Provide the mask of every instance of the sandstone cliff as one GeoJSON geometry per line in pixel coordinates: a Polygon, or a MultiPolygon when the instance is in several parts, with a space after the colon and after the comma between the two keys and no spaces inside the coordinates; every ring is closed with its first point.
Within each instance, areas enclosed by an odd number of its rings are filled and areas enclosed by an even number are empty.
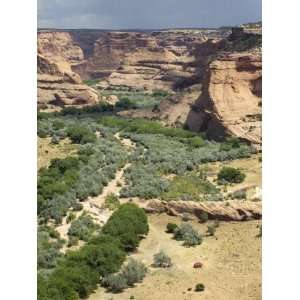
{"type": "Polygon", "coordinates": [[[38,81],[37,85],[38,89],[37,93],[39,106],[52,105],[73,105],[94,104],[98,102],[98,95],[96,91],[82,83],[80,76],[72,71],[72,65],[75,65],[83,59],[83,53],[81,49],[73,43],[71,37],[68,33],[56,32],[47,32],[38,34],[38,48],[37,67],[38,73],[37,77],[38,81]]]}
{"type": "Polygon", "coordinates": [[[86,34],[83,39],[76,35],[75,38],[78,44],[85,49],[85,60],[79,64],[73,66],[73,70],[79,73],[82,78],[94,78],[105,77],[107,85],[112,86],[126,86],[131,88],[152,90],[157,89],[171,90],[178,81],[189,78],[195,74],[195,69],[192,64],[194,58],[190,51],[196,44],[206,41],[206,37],[201,33],[191,33],[166,31],[168,32],[154,32],[150,33],[140,32],[100,32],[96,38],[94,32],[92,37],[94,45],[87,45],[86,39],[86,34]]]}
{"type": "Polygon", "coordinates": [[[195,48],[195,54],[200,85],[193,85],[187,89],[183,89],[180,93],[163,101],[160,106],[158,117],[170,125],[186,125],[190,130],[207,132],[208,137],[216,139],[222,139],[227,135],[234,135],[250,142],[259,148],[261,143],[261,101],[262,72],[261,51],[259,47],[255,47],[260,40],[259,35],[246,34],[239,31],[226,40],[211,41],[201,44],[195,48]]]}

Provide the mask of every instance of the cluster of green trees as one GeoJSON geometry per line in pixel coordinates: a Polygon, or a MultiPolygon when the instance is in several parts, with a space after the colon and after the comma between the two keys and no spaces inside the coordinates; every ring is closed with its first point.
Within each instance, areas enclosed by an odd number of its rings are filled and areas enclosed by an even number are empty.
{"type": "Polygon", "coordinates": [[[140,241],[140,237],[147,234],[149,230],[147,216],[144,211],[140,209],[134,204],[129,203],[120,206],[112,215],[106,224],[103,226],[102,231],[103,233],[113,237],[118,237],[119,241],[120,240],[125,251],[134,251],[138,246],[140,241]]]}
{"type": "MultiPolygon", "coordinates": [[[[135,248],[139,242],[131,244],[132,239],[139,239],[140,235],[147,234],[148,230],[148,225],[147,218],[143,210],[132,204],[124,204],[114,213],[103,228],[102,232],[97,236],[93,237],[82,247],[78,250],[74,251],[69,251],[63,258],[59,259],[55,268],[50,272],[38,272],[38,300],[77,300],[83,298],[87,298],[96,288],[101,278],[106,278],[110,275],[119,271],[126,257],[126,252],[135,248]],[[128,238],[125,237],[125,232],[128,232],[128,238]]],[[[121,270],[126,273],[127,285],[133,285],[137,277],[139,282],[142,279],[141,272],[135,273],[131,270],[137,268],[130,266],[121,270]]]]}
{"type": "Polygon", "coordinates": [[[64,159],[53,159],[50,164],[49,168],[44,168],[40,169],[38,176],[37,190],[38,208],[38,214],[40,214],[47,209],[48,204],[48,200],[58,195],[62,195],[68,192],[74,185],[78,181],[79,175],[79,158],[75,157],[68,157],[64,159]]]}
{"type": "Polygon", "coordinates": [[[46,219],[53,219],[59,223],[66,214],[68,209],[72,207],[78,206],[78,201],[84,200],[89,196],[95,196],[101,193],[102,189],[114,178],[116,171],[124,165],[128,157],[127,153],[123,146],[114,138],[112,133],[108,130],[103,131],[104,138],[95,138],[95,131],[100,130],[102,135],[103,126],[96,123],[93,119],[87,118],[78,119],[75,117],[65,118],[51,118],[39,120],[38,130],[45,132],[46,136],[70,137],[73,142],[81,144],[78,147],[78,154],[74,157],[70,157],[58,160],[53,160],[48,169],[41,169],[38,175],[38,215],[46,219]]]}
{"type": "Polygon", "coordinates": [[[174,128],[166,127],[155,121],[151,121],[143,119],[127,119],[109,116],[105,116],[100,118],[98,122],[108,127],[116,127],[123,130],[127,132],[131,132],[143,134],[159,134],[164,135],[169,137],[188,138],[199,136],[197,134],[190,131],[185,130],[181,128],[174,128]]]}

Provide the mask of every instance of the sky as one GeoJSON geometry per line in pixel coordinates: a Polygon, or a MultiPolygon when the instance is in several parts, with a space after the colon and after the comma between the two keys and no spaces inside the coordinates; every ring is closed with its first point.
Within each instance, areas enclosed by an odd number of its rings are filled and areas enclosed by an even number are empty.
{"type": "Polygon", "coordinates": [[[172,28],[197,27],[215,27],[237,25],[250,22],[261,21],[261,0],[38,0],[38,28],[70,28],[121,29],[149,29],[172,28]]]}

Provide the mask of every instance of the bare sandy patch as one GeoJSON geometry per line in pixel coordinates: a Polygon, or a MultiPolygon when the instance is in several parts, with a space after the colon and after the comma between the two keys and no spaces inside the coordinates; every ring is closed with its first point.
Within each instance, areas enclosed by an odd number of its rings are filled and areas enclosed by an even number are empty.
{"type": "Polygon", "coordinates": [[[38,146],[37,144],[38,150],[38,158],[37,162],[38,170],[42,168],[43,167],[47,167],[49,166],[52,159],[57,158],[61,158],[59,159],[65,158],[68,156],[75,155],[77,151],[77,146],[73,144],[71,144],[69,139],[65,139],[61,141],[60,142],[59,144],[55,145],[56,144],[51,144],[51,138],[39,138],[38,136],[38,146]]]}
{"type": "MultiPolygon", "coordinates": [[[[149,267],[149,272],[142,283],[119,294],[106,293],[104,289],[100,288],[90,296],[90,300],[110,299],[117,300],[127,300],[132,296],[138,300],[154,300],[158,299],[171,300],[192,300],[196,299],[215,300],[256,300],[261,299],[261,239],[257,237],[259,229],[257,227],[262,221],[232,222],[222,222],[216,232],[216,237],[206,237],[200,246],[188,248],[182,246],[180,242],[173,240],[172,235],[165,233],[166,224],[170,222],[181,223],[180,218],[163,215],[149,215],[150,227],[149,235],[141,242],[138,252],[133,257],[144,262],[149,267]],[[162,249],[171,257],[174,266],[168,269],[160,269],[152,268],[153,255],[162,249]],[[201,293],[194,292],[196,283],[204,283],[205,291],[201,293]],[[198,261],[203,263],[203,269],[194,269],[193,264],[198,261]]],[[[189,221],[200,232],[205,233],[207,225],[200,224],[195,221],[189,221]]]]}

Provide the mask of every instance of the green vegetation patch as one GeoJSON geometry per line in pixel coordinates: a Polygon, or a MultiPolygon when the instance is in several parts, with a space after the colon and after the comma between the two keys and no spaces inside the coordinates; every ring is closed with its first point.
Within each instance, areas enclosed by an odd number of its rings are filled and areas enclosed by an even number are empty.
{"type": "Polygon", "coordinates": [[[154,121],[151,121],[143,119],[124,119],[110,116],[106,116],[99,119],[99,123],[103,124],[104,126],[111,127],[116,127],[127,132],[132,132],[142,134],[161,134],[170,137],[188,138],[198,136],[197,134],[190,131],[185,130],[181,128],[175,128],[165,127],[158,122],[154,121]]]}
{"type": "Polygon", "coordinates": [[[100,228],[98,224],[94,223],[93,219],[90,215],[86,214],[83,213],[80,217],[72,222],[70,227],[68,231],[68,235],[73,237],[77,237],[79,240],[88,241],[96,230],[100,228]]]}
{"type": "MultiPolygon", "coordinates": [[[[96,289],[101,277],[106,279],[109,275],[119,271],[126,257],[126,253],[124,250],[128,244],[124,239],[124,232],[126,231],[132,236],[139,240],[139,234],[147,234],[148,230],[148,225],[147,218],[143,210],[132,204],[124,204],[111,216],[107,223],[106,232],[108,233],[103,232],[92,238],[82,247],[78,250],[74,251],[70,251],[62,258],[61,258],[51,273],[39,272],[38,277],[38,299],[41,300],[76,300],[86,298],[96,289]],[[125,226],[123,230],[119,227],[115,231],[112,224],[117,224],[125,226]]],[[[129,263],[123,267],[121,272],[126,280],[126,286],[131,286],[136,282],[140,282],[145,275],[146,271],[144,264],[134,262],[129,263]]]]}
{"type": "Polygon", "coordinates": [[[239,183],[243,182],[246,177],[246,175],[240,170],[235,168],[229,167],[223,167],[218,174],[218,181],[221,183],[239,183]]]}
{"type": "Polygon", "coordinates": [[[205,199],[204,196],[208,194],[215,194],[219,192],[217,188],[211,183],[207,180],[204,180],[195,174],[190,174],[182,176],[176,176],[171,182],[168,188],[168,191],[162,194],[161,198],[164,200],[191,200],[196,201],[205,199]]]}

